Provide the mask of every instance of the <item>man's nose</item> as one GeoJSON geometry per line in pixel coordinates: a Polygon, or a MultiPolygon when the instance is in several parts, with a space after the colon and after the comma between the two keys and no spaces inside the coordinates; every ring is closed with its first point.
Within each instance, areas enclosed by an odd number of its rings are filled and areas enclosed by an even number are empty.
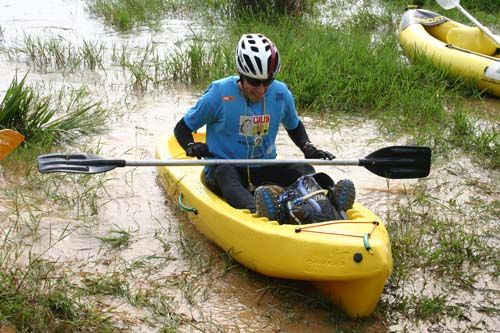
{"type": "Polygon", "coordinates": [[[256,87],[256,91],[260,94],[264,94],[267,88],[268,87],[266,87],[262,84],[258,84],[260,85],[256,87]]]}

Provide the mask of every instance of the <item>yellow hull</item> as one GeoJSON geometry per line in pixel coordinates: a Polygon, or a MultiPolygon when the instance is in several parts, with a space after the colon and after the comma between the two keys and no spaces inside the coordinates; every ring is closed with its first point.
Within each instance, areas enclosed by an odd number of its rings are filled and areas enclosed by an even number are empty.
{"type": "Polygon", "coordinates": [[[401,21],[399,36],[399,42],[404,52],[411,58],[417,54],[421,54],[427,57],[437,66],[446,68],[452,76],[458,76],[475,82],[479,88],[500,97],[500,54],[494,43],[476,28],[470,27],[428,11],[410,9],[405,12],[401,21]],[[437,16],[430,18],[417,18],[421,12],[431,13],[437,16]],[[435,23],[442,18],[442,23],[435,23]]]}
{"type": "MultiPolygon", "coordinates": [[[[188,211],[188,217],[204,235],[214,242],[241,264],[257,272],[270,277],[310,281],[329,298],[349,315],[355,317],[369,316],[374,310],[379,300],[386,281],[392,271],[392,257],[389,237],[386,229],[380,219],[358,203],[347,213],[350,221],[339,221],[300,226],[290,225],[282,225],[251,213],[247,210],[239,210],[232,207],[204,186],[202,179],[203,166],[191,166],[187,167],[172,166],[158,168],[161,181],[169,197],[185,208],[193,208],[197,211],[188,211]]],[[[165,135],[160,138],[156,153],[158,159],[174,158],[185,159],[185,154],[174,138],[165,135]]],[[[204,141],[204,134],[195,135],[196,141],[204,141]]]]}

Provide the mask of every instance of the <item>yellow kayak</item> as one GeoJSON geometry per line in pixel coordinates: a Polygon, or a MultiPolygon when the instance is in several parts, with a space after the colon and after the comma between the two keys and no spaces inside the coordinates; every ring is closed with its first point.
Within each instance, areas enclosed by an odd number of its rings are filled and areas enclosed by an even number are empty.
{"type": "MultiPolygon", "coordinates": [[[[348,220],[340,221],[332,221],[306,225],[282,225],[251,213],[247,210],[235,209],[205,186],[202,179],[203,166],[163,166],[158,168],[161,181],[169,197],[177,202],[182,209],[186,211],[190,220],[202,233],[244,266],[269,277],[309,281],[351,317],[362,317],[370,315],[374,310],[379,300],[386,281],[392,271],[392,258],[390,242],[386,228],[380,219],[359,203],[355,203],[353,209],[347,210],[348,220]]],[[[173,136],[164,135],[159,140],[156,153],[158,159],[184,159],[188,158],[173,136]]],[[[195,141],[204,141],[204,134],[195,134],[195,141]]]]}
{"type": "Polygon", "coordinates": [[[476,83],[479,88],[500,97],[500,47],[477,27],[470,27],[433,12],[421,9],[408,9],[402,17],[399,29],[399,42],[404,52],[411,58],[420,53],[431,60],[435,65],[447,68],[451,76],[459,76],[476,83]]]}

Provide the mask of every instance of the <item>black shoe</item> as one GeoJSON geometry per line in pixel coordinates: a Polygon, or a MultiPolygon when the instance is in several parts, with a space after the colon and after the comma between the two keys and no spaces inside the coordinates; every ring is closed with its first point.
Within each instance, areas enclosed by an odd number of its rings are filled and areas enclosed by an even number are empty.
{"type": "Polygon", "coordinates": [[[354,203],[356,194],[354,185],[352,181],[348,179],[344,179],[339,181],[335,184],[334,189],[329,194],[330,200],[339,212],[346,211],[349,209],[351,209],[354,203]]]}
{"type": "Polygon", "coordinates": [[[282,187],[275,185],[266,185],[257,187],[254,193],[254,196],[256,204],[256,212],[259,216],[266,217],[272,221],[279,221],[280,217],[280,207],[279,196],[283,189],[282,187]]]}

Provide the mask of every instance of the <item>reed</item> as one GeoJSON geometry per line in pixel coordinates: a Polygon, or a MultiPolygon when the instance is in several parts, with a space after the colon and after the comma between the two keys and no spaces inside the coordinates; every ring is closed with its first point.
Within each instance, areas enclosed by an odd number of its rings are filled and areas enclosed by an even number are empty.
{"type": "Polygon", "coordinates": [[[102,17],[105,22],[120,31],[127,32],[139,26],[143,25],[158,31],[161,27],[161,21],[167,13],[174,12],[179,9],[181,1],[171,0],[92,0],[87,3],[87,7],[90,12],[97,16],[102,17]]]}
{"type": "Polygon", "coordinates": [[[78,69],[87,69],[94,70],[98,68],[103,68],[105,45],[99,42],[83,40],[81,45],[76,45],[62,37],[54,37],[44,38],[37,36],[24,35],[21,45],[8,48],[2,48],[0,51],[6,54],[11,58],[19,58],[25,55],[25,63],[32,65],[38,70],[45,72],[60,70],[67,72],[72,72],[78,69]]]}
{"type": "Polygon", "coordinates": [[[70,142],[81,136],[99,132],[104,129],[104,123],[108,110],[104,108],[97,102],[88,102],[88,94],[85,88],[74,90],[63,91],[57,99],[49,96],[41,96],[31,87],[26,85],[27,73],[20,81],[14,77],[0,104],[0,126],[15,129],[24,134],[28,142],[48,142],[55,143],[70,142]]]}

